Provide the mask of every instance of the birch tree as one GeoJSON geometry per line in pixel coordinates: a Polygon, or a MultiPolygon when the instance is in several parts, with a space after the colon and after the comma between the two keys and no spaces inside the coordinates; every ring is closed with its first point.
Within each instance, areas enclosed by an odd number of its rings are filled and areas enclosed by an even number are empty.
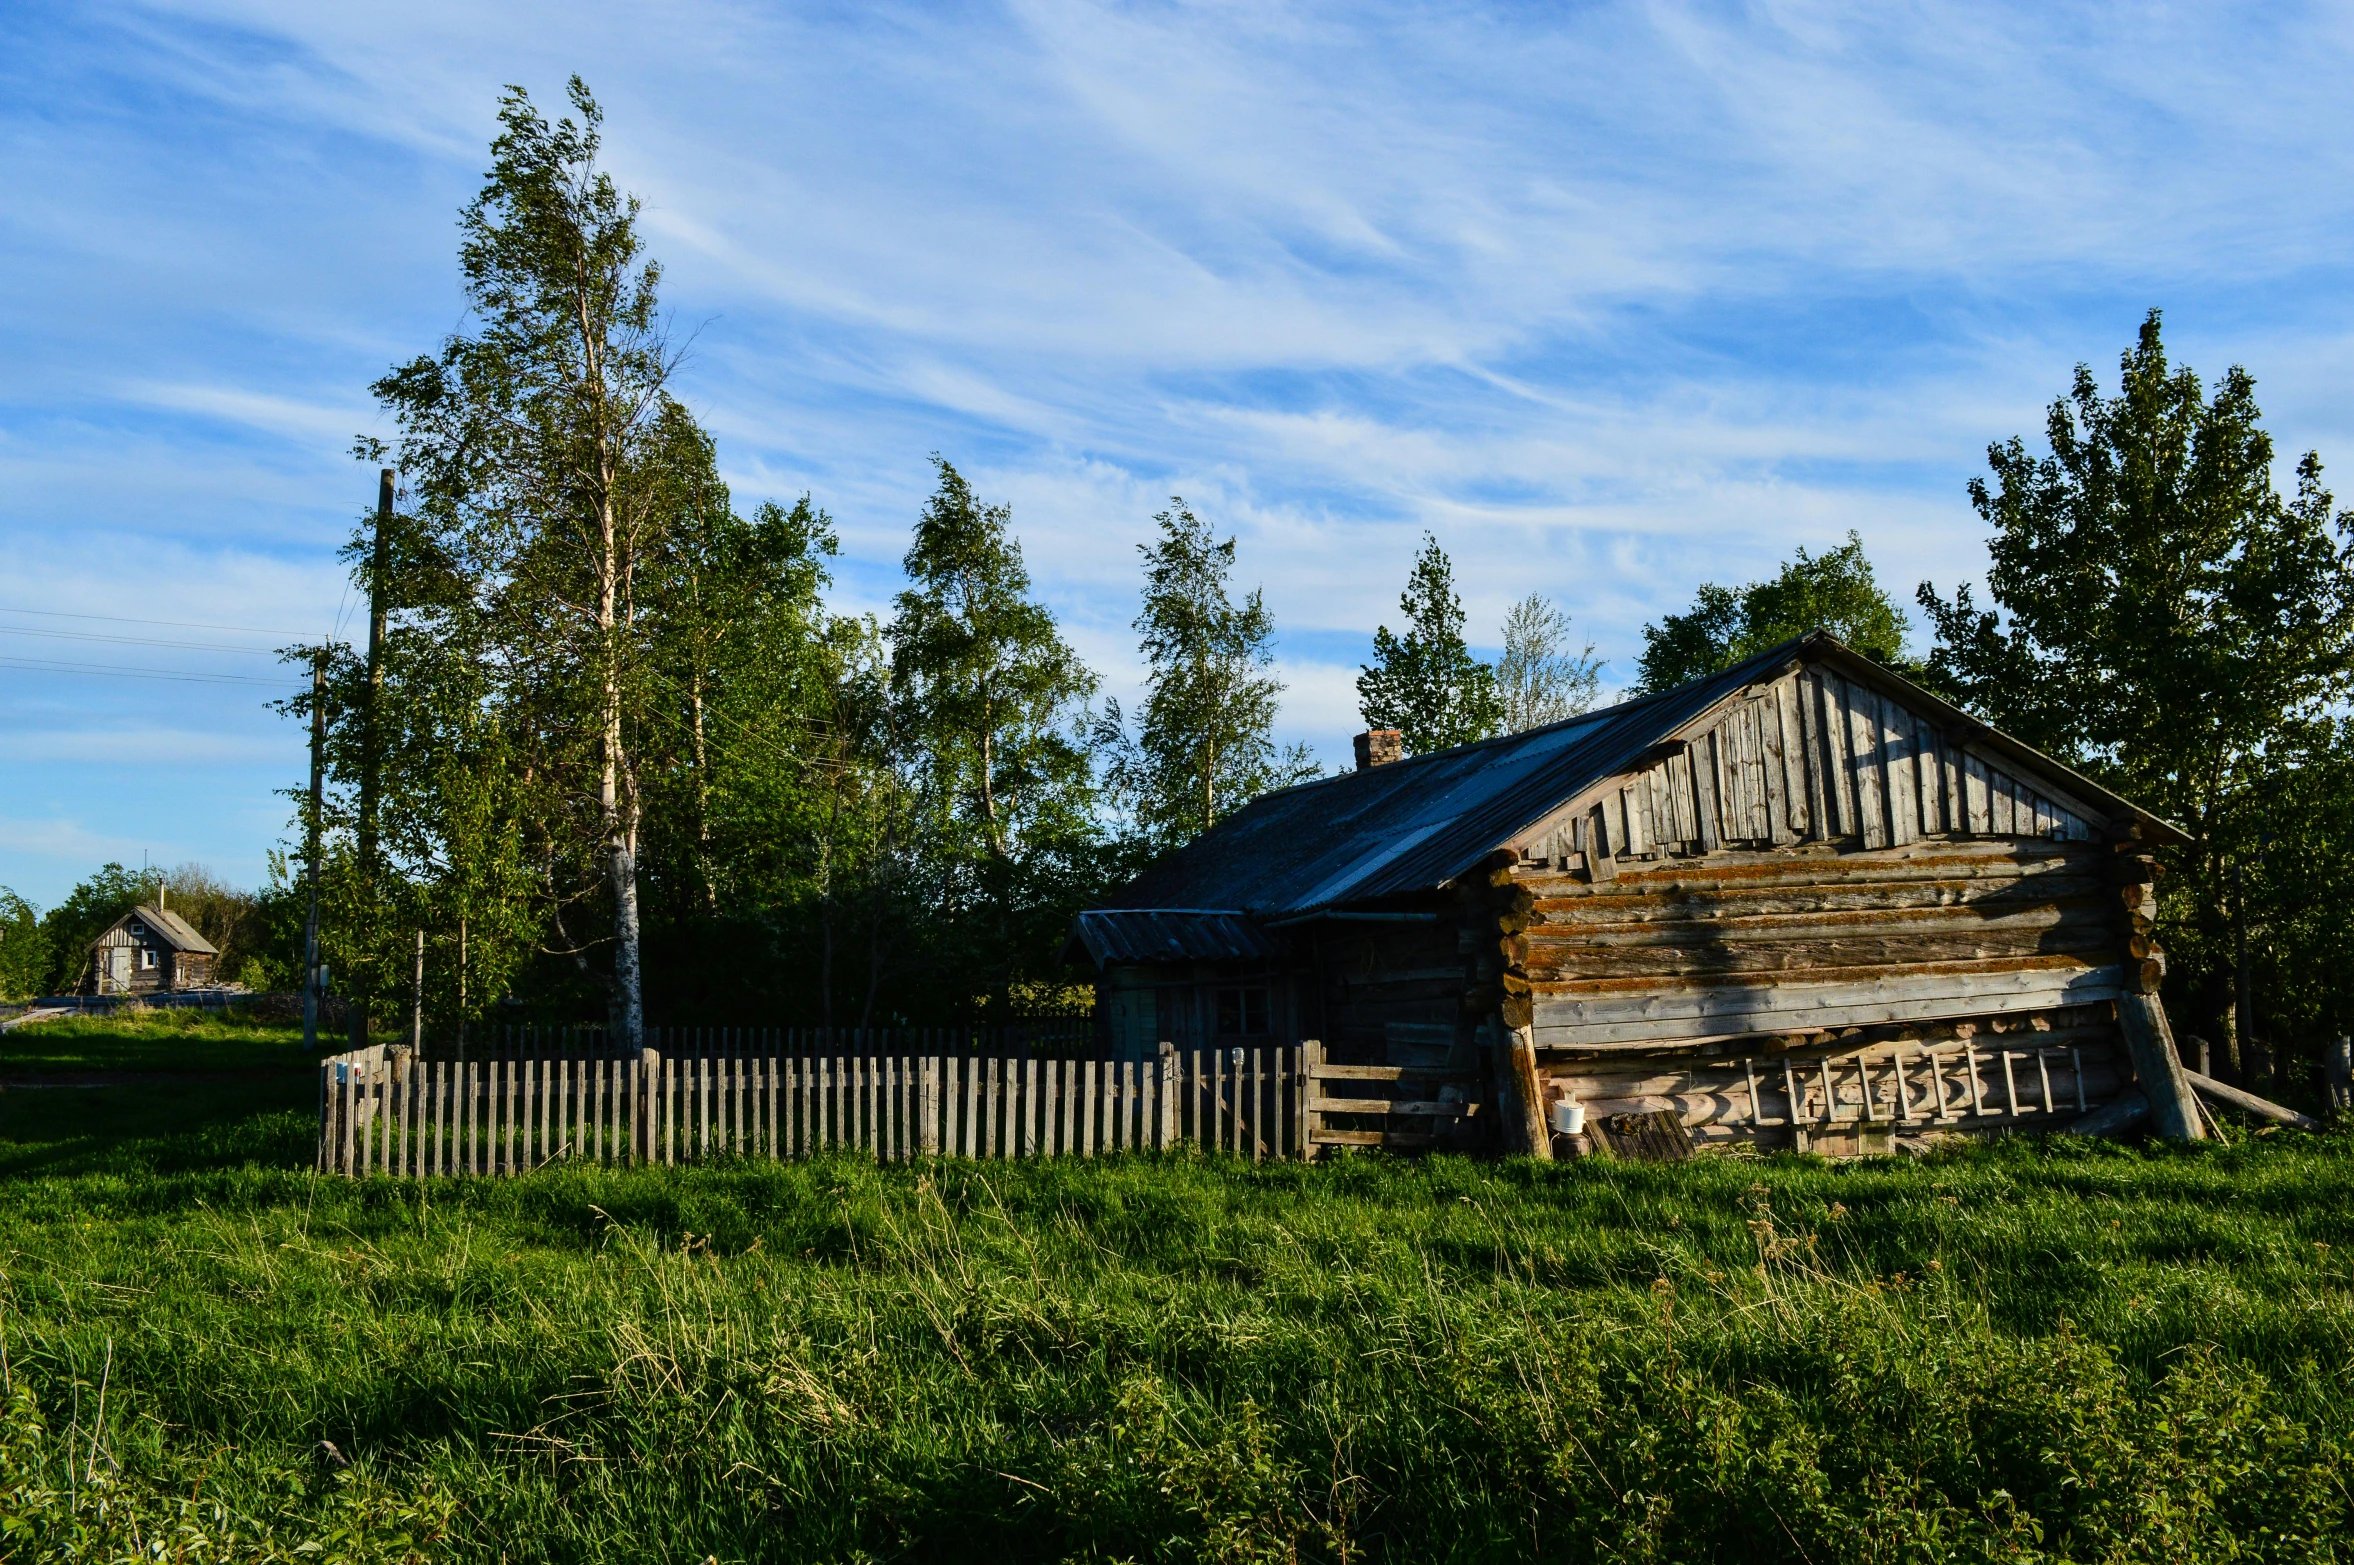
{"type": "Polygon", "coordinates": [[[1644,626],[1636,694],[1657,693],[1718,671],[1788,639],[1822,627],[1866,657],[1917,679],[1924,671],[1904,654],[1909,625],[1904,613],[1878,584],[1858,534],[1851,531],[1845,543],[1816,555],[1801,547],[1771,578],[1734,589],[1707,582],[1698,587],[1691,609],[1644,626]]]}
{"type": "Polygon", "coordinates": [[[567,91],[576,118],[544,119],[520,87],[503,95],[490,174],[461,217],[461,267],[472,320],[439,351],[395,369],[373,388],[400,424],[400,459],[423,526],[474,592],[522,767],[532,780],[534,836],[554,928],[575,956],[609,946],[610,964],[601,970],[616,1040],[632,1048],[642,1039],[644,998],[638,855],[643,806],[632,754],[642,686],[643,628],[634,594],[637,570],[667,519],[657,475],[672,356],[657,309],[658,266],[643,254],[637,207],[597,165],[602,113],[577,77],[567,91]],[[610,932],[592,937],[565,916],[590,903],[610,932]]]}
{"type": "Polygon", "coordinates": [[[1541,595],[1532,594],[1511,606],[1502,625],[1503,650],[1494,672],[1503,710],[1503,732],[1520,733],[1585,713],[1593,707],[1599,694],[1601,664],[1590,641],[1577,650],[1568,613],[1541,595]]]}

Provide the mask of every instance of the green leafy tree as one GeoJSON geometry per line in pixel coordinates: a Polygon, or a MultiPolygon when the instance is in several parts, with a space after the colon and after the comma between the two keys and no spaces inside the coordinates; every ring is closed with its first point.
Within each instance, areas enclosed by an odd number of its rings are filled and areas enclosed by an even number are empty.
{"type": "Polygon", "coordinates": [[[2234,1020],[2243,932],[2268,920],[2241,892],[2268,837],[2278,837],[2293,800],[2337,798],[2334,787],[2309,788],[2297,759],[2313,753],[2316,728],[2354,689],[2354,531],[2324,486],[2314,453],[2299,462],[2294,495],[2279,494],[2250,375],[2234,366],[2209,395],[2194,371],[2168,363],[2155,310],[2122,360],[2119,395],[2107,398],[2086,366],[2046,417],[2049,455],[2033,456],[2018,437],[1989,448],[1994,482],[1973,481],[1970,499],[1989,527],[1991,609],[1978,608],[1966,584],[1945,600],[1925,583],[1919,596],[1937,631],[1934,667],[1987,719],[2086,768],[2127,795],[2185,826],[2196,842],[2174,858],[2162,903],[2170,946],[2218,1027],[2234,1020]]]}
{"type": "Polygon", "coordinates": [[[1504,732],[1518,733],[1579,715],[1593,708],[1599,695],[1601,666],[1590,641],[1577,651],[1568,613],[1540,595],[1532,594],[1510,608],[1503,625],[1503,650],[1495,669],[1504,732]]]}
{"type": "Polygon", "coordinates": [[[7,887],[0,887],[0,1000],[21,1000],[39,993],[50,976],[50,947],[37,907],[7,887]]]}
{"type": "Polygon", "coordinates": [[[647,795],[647,852],[653,983],[660,998],[717,1019],[768,1020],[781,1013],[835,1020],[841,892],[871,867],[865,854],[846,851],[833,805],[843,736],[834,697],[836,643],[851,631],[826,613],[823,597],[837,545],[831,519],[805,495],[790,507],[765,502],[748,518],[734,510],[710,437],[679,409],[669,421],[663,475],[673,519],[639,584],[647,631],[647,711],[656,717],[639,742],[647,795]],[[816,964],[805,959],[809,944],[821,947],[816,964]]]}
{"type": "Polygon", "coordinates": [[[141,903],[153,901],[160,876],[153,870],[131,871],[111,861],[77,885],[42,917],[41,925],[48,948],[49,967],[41,990],[48,993],[71,993],[78,987],[86,970],[90,945],[110,926],[141,903]]]}
{"type": "Polygon", "coordinates": [[[1848,646],[1879,663],[1913,675],[1920,671],[1903,653],[1909,627],[1905,614],[1878,584],[1859,537],[1851,531],[1845,544],[1816,556],[1801,547],[1773,578],[1736,590],[1708,582],[1698,589],[1691,609],[1644,627],[1645,648],[1640,656],[1637,694],[1656,693],[1716,672],[1783,641],[1818,628],[1827,629],[1848,646]]]}
{"type": "Polygon", "coordinates": [[[1096,876],[1100,844],[1092,762],[1082,725],[1096,679],[1063,640],[1051,611],[1035,600],[1006,506],[983,503],[951,463],[935,458],[940,483],[921,514],[903,564],[911,585],[897,595],[890,633],[893,760],[905,769],[920,838],[901,846],[921,863],[920,886],[949,940],[963,942],[962,952],[941,948],[942,960],[969,973],[975,995],[1005,1000],[1029,963],[1045,961],[1069,912],[1084,900],[1096,876]]]}
{"type": "Polygon", "coordinates": [[[248,982],[242,969],[261,941],[257,894],[229,884],[205,865],[190,860],[157,875],[162,903],[217,949],[214,973],[220,980],[248,982]]]}
{"type": "Polygon", "coordinates": [[[644,720],[644,636],[637,580],[676,511],[662,476],[677,416],[665,390],[673,360],[656,306],[659,268],[642,254],[637,207],[597,165],[602,112],[577,77],[568,90],[577,117],[548,122],[519,87],[504,96],[490,174],[462,218],[461,270],[476,329],[382,378],[373,389],[401,426],[401,464],[417,493],[425,547],[449,560],[467,588],[520,776],[529,779],[526,834],[561,942],[574,953],[608,947],[610,968],[601,972],[616,1036],[635,1044],[643,1027],[639,841],[645,810],[634,746],[644,720]],[[593,938],[565,921],[585,904],[610,932],[593,938]]]}
{"type": "MultiPolygon", "coordinates": [[[[2204,976],[2185,967],[2186,989],[2227,1045],[2238,1037],[2236,1027],[2222,1026],[2242,991],[2259,1013],[2248,1043],[2260,1047],[2265,1028],[2284,1039],[2332,1039],[2354,1033],[2354,988],[2344,976],[2354,968],[2354,939],[2350,939],[2343,910],[2354,903],[2354,720],[2327,716],[2297,726],[2269,747],[2272,763],[2265,785],[2264,820],[2243,850],[2239,876],[2223,888],[2230,904],[2245,915],[2244,948],[2237,928],[2216,932],[2191,953],[2209,970],[2204,976]]],[[[2161,889],[2161,905],[2191,906],[2172,878],[2161,889]]]]}
{"type": "Polygon", "coordinates": [[[1109,780],[1147,842],[1162,849],[1186,842],[1262,792],[1316,775],[1315,763],[1302,747],[1280,752],[1271,734],[1284,684],[1271,673],[1273,620],[1256,588],[1237,605],[1229,588],[1237,544],[1215,539],[1211,529],[1174,497],[1169,510],[1157,514],[1158,542],[1138,546],[1145,563],[1144,603],[1134,622],[1148,664],[1147,695],[1135,738],[1125,736],[1117,702],[1108,703],[1100,731],[1113,758],[1109,780]]]}
{"type": "Polygon", "coordinates": [[[1399,603],[1407,626],[1402,636],[1383,626],[1376,629],[1374,662],[1363,666],[1357,685],[1362,716],[1369,727],[1399,729],[1408,754],[1425,753],[1490,737],[1501,728],[1506,715],[1493,668],[1472,657],[1464,638],[1465,615],[1454,586],[1451,561],[1432,535],[1427,534],[1399,603]]]}

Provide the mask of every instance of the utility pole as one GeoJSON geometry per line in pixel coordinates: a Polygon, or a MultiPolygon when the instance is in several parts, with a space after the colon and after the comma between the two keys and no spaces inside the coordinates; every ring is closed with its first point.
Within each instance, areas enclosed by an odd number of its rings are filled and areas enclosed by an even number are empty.
{"type": "MultiPolygon", "coordinates": [[[[391,538],[395,496],[395,469],[382,468],[380,477],[369,573],[369,627],[365,685],[363,696],[357,840],[364,917],[372,931],[377,909],[381,746],[380,711],[391,538]]],[[[365,1047],[368,1021],[364,1004],[351,1007],[354,1047],[365,1047]]]]}
{"type": "Polygon", "coordinates": [[[319,960],[319,872],[325,728],[325,650],[313,653],[312,718],[306,847],[307,906],[305,932],[305,961],[303,999],[303,1030],[305,1051],[315,1051],[318,1046],[318,1024],[322,984],[319,960]]]}

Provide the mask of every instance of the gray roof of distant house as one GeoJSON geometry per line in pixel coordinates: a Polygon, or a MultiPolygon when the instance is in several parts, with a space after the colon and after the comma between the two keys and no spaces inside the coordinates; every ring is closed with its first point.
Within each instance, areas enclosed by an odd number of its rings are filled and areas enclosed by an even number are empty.
{"type": "Polygon", "coordinates": [[[1854,677],[1896,687],[1913,706],[2038,770],[2068,781],[2071,792],[2168,840],[2185,840],[2178,829],[1864,658],[1820,630],[1767,649],[1721,672],[1662,692],[1526,732],[1444,750],[1263,795],[1103,900],[1104,909],[1221,909],[1265,919],[1372,901],[1441,887],[1582,791],[1638,764],[1647,750],[1745,687],[1774,675],[1802,653],[1854,677]]]}
{"type": "Polygon", "coordinates": [[[218,955],[218,950],[177,914],[168,910],[142,904],[110,926],[108,932],[134,919],[141,921],[174,950],[183,953],[201,955],[218,955]]]}

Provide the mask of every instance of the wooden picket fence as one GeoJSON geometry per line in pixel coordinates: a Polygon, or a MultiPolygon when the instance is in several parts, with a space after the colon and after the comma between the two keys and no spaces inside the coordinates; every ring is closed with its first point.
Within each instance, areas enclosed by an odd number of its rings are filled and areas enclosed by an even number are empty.
{"type": "Polygon", "coordinates": [[[377,1046],[332,1057],[321,1066],[318,1167],[348,1176],[504,1176],[566,1162],[621,1166],[668,1165],[719,1158],[790,1159],[832,1148],[860,1148],[879,1159],[1092,1156],[1189,1144],[1254,1159],[1299,1157],[1311,1153],[1312,1084],[1302,1065],[1316,1045],[1179,1051],[1164,1043],[1157,1058],[1120,1060],[1025,1058],[979,1055],[666,1055],[649,1047],[635,1056],[465,1060],[420,1059],[399,1046],[377,1046]]]}

